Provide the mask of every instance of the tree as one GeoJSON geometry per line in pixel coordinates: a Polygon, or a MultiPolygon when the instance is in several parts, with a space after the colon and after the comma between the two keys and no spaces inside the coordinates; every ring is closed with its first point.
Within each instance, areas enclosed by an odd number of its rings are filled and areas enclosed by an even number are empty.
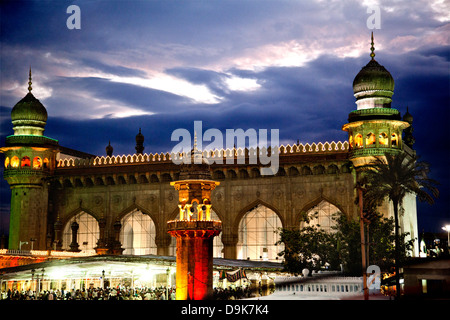
{"type": "Polygon", "coordinates": [[[338,268],[339,262],[336,248],[337,244],[333,240],[332,235],[320,229],[316,226],[308,226],[300,230],[284,229],[280,229],[280,239],[277,243],[277,245],[283,242],[285,249],[277,254],[284,257],[284,270],[297,275],[301,273],[304,268],[311,270],[319,270],[326,267],[334,270],[338,268]]]}
{"type": "MultiPolygon", "coordinates": [[[[341,266],[345,274],[354,276],[361,275],[361,253],[359,224],[357,220],[348,218],[345,214],[338,212],[333,217],[336,223],[332,228],[333,232],[328,233],[320,229],[319,225],[305,227],[299,230],[285,229],[280,229],[280,240],[277,244],[284,243],[285,249],[278,254],[284,257],[284,270],[296,274],[300,274],[304,268],[315,270],[325,269],[332,270],[341,270],[341,266]]],[[[369,247],[370,264],[379,265],[382,271],[389,271],[394,263],[394,223],[393,218],[383,218],[379,214],[371,222],[369,231],[371,240],[369,247]]],[[[414,240],[406,241],[407,233],[399,234],[400,242],[400,260],[405,260],[414,240]]]]}
{"type": "Polygon", "coordinates": [[[404,199],[407,194],[415,194],[420,201],[426,201],[430,204],[434,203],[434,197],[438,197],[439,193],[436,181],[428,178],[429,166],[426,162],[419,162],[417,156],[410,156],[404,152],[397,155],[386,153],[384,158],[377,158],[369,164],[363,174],[365,183],[366,191],[365,200],[372,201],[381,201],[387,198],[392,202],[394,211],[395,237],[395,261],[397,297],[400,296],[399,274],[400,258],[399,212],[399,209],[402,205],[404,199]]]}

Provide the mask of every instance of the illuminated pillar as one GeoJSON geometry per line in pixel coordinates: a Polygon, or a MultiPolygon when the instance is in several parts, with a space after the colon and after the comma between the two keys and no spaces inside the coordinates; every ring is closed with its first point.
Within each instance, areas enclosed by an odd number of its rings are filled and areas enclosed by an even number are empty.
{"type": "Polygon", "coordinates": [[[176,253],[176,300],[202,300],[210,298],[213,292],[213,238],[221,233],[221,221],[211,220],[210,212],[211,206],[210,202],[211,196],[211,192],[219,183],[211,180],[195,179],[191,180],[183,180],[170,183],[179,191],[179,196],[180,220],[176,220],[168,221],[168,231],[171,236],[176,237],[176,242],[177,246],[176,253]]]}

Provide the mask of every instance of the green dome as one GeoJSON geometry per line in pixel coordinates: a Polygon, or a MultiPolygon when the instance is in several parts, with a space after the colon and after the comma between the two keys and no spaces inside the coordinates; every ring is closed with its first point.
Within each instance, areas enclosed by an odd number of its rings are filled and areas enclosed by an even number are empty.
{"type": "Polygon", "coordinates": [[[36,121],[42,122],[46,122],[48,117],[46,109],[39,100],[35,98],[31,92],[30,92],[14,106],[11,112],[11,118],[13,123],[16,121],[26,122],[27,121],[32,121],[33,123],[36,121]]]}
{"type": "Polygon", "coordinates": [[[363,97],[392,97],[394,89],[394,80],[391,74],[382,66],[375,60],[371,60],[366,66],[364,66],[354,79],[353,84],[353,90],[355,94],[366,92],[363,97]]]}

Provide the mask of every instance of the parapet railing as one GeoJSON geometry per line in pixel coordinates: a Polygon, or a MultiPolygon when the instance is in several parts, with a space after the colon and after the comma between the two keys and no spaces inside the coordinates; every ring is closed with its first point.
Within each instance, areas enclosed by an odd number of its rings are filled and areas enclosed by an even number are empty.
{"type": "MultiPolygon", "coordinates": [[[[313,154],[325,153],[346,152],[349,148],[349,144],[347,141],[341,142],[333,142],[326,142],[312,143],[288,145],[274,148],[244,148],[220,149],[208,150],[202,151],[202,156],[206,159],[213,161],[216,159],[223,159],[224,163],[226,158],[239,158],[254,157],[272,152],[274,155],[277,149],[279,155],[290,155],[313,154]]],[[[190,157],[190,154],[182,153],[172,154],[174,153],[168,153],[143,154],[108,156],[81,159],[77,158],[68,158],[57,161],[57,168],[97,166],[112,166],[124,164],[155,163],[163,163],[181,159],[185,157],[190,157]]]]}

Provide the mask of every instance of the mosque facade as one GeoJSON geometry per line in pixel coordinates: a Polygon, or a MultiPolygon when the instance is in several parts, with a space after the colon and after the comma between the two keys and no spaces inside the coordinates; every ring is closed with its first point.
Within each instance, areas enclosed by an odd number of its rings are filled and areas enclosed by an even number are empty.
{"type": "MultiPolygon", "coordinates": [[[[58,250],[76,252],[84,251],[98,254],[161,255],[175,255],[175,240],[168,234],[167,221],[176,219],[179,214],[178,193],[169,183],[180,179],[180,166],[174,163],[170,153],[144,153],[144,137],[140,131],[136,137],[136,153],[128,155],[114,155],[111,143],[107,146],[105,155],[93,155],[60,145],[58,140],[43,135],[48,115],[45,106],[33,95],[30,69],[28,94],[12,108],[11,117],[14,134],[7,137],[5,146],[0,149],[5,157],[4,177],[11,187],[11,201],[9,249],[58,250]]],[[[210,165],[211,179],[219,182],[211,198],[211,218],[222,221],[222,232],[214,240],[214,257],[234,259],[277,261],[282,247],[276,245],[279,228],[300,228],[304,226],[301,217],[306,213],[319,213],[312,223],[319,223],[322,229],[329,230],[333,224],[332,215],[340,211],[353,220],[360,216],[355,202],[357,168],[385,152],[406,152],[413,155],[412,117],[407,111],[402,118],[400,112],[391,106],[394,84],[391,74],[376,61],[372,43],[371,61],[355,76],[353,87],[357,108],[349,113],[348,122],[341,127],[348,132],[349,141],[306,143],[280,146],[275,150],[279,155],[279,169],[276,175],[261,175],[262,163],[236,162],[210,165]]],[[[401,231],[410,233],[411,239],[418,236],[417,225],[416,198],[410,194],[404,202],[400,223],[401,231]]],[[[202,153],[207,158],[216,159],[231,155],[247,159],[260,150],[235,148],[223,150],[206,150],[202,153]]],[[[394,215],[392,206],[387,201],[379,209],[387,217],[394,215]]]]}

